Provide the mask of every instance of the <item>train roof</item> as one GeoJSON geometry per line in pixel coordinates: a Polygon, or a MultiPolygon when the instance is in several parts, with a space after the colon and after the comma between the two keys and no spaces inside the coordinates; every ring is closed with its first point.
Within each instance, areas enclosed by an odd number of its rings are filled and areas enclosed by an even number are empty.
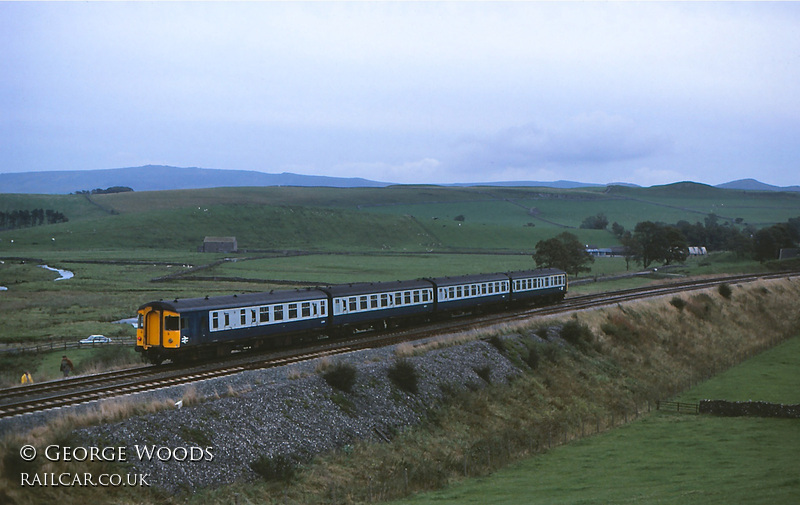
{"type": "Polygon", "coordinates": [[[180,312],[198,310],[223,309],[241,307],[245,307],[279,303],[327,299],[327,294],[317,289],[304,289],[300,290],[284,290],[256,293],[249,293],[197,298],[191,298],[153,301],[142,305],[140,309],[150,306],[165,310],[180,312]]]}
{"type": "Polygon", "coordinates": [[[562,270],[554,268],[544,268],[542,269],[525,270],[521,271],[507,272],[507,275],[513,280],[524,278],[537,277],[551,275],[562,275],[566,273],[562,270]]]}
{"type": "Polygon", "coordinates": [[[429,280],[439,286],[450,286],[466,284],[475,284],[485,282],[506,281],[510,280],[507,275],[500,273],[493,273],[491,274],[475,274],[458,276],[446,277],[430,278],[429,280]]]}
{"type": "Polygon", "coordinates": [[[325,287],[321,289],[329,293],[332,297],[353,296],[377,293],[382,293],[420,289],[429,289],[433,287],[429,281],[421,280],[394,281],[390,282],[360,283],[334,285],[325,287]]]}

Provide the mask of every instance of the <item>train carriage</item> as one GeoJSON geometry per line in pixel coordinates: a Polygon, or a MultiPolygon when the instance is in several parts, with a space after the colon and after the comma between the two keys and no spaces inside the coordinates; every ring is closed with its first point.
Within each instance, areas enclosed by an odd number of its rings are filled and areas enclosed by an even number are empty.
{"type": "Polygon", "coordinates": [[[516,302],[528,303],[534,301],[538,303],[549,303],[563,299],[567,290],[567,277],[564,271],[557,269],[538,269],[534,270],[511,272],[507,274],[510,280],[511,292],[511,301],[516,302]]]}
{"type": "Polygon", "coordinates": [[[153,363],[178,357],[206,354],[209,349],[215,349],[217,354],[223,354],[239,348],[264,345],[288,345],[296,335],[326,330],[329,319],[328,295],[320,290],[297,290],[200,298],[180,299],[152,302],[142,305],[138,310],[137,351],[142,352],[153,363]]]}
{"type": "Polygon", "coordinates": [[[510,299],[509,279],[506,274],[483,274],[427,279],[436,286],[436,311],[451,312],[468,311],[477,306],[507,303],[510,299]]]}
{"type": "Polygon", "coordinates": [[[423,317],[432,312],[434,307],[434,295],[432,283],[423,280],[390,282],[364,283],[330,286],[322,289],[330,296],[332,308],[332,325],[338,327],[348,327],[365,328],[373,327],[376,322],[386,327],[393,321],[423,317]]]}
{"type": "Polygon", "coordinates": [[[286,346],[316,337],[352,333],[363,330],[386,328],[402,322],[423,322],[438,314],[453,316],[506,307],[513,302],[535,302],[550,303],[563,299],[567,289],[566,273],[555,268],[517,272],[432,278],[407,281],[337,285],[313,289],[199,298],[154,301],[140,306],[136,350],[152,363],[205,356],[222,356],[234,350],[259,347],[286,346]]]}

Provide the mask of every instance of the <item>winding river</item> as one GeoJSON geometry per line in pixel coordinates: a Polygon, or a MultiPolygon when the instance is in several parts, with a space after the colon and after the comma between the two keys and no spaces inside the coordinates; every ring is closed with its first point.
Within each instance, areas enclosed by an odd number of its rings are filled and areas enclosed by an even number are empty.
{"type": "Polygon", "coordinates": [[[60,277],[54,280],[57,281],[69,279],[74,277],[74,273],[70,271],[54,268],[47,265],[39,265],[39,267],[55,272],[59,273],[60,277]]]}
{"type": "MultiPolygon", "coordinates": [[[[51,267],[47,265],[37,265],[40,267],[51,271],[56,272],[61,276],[53,280],[55,281],[66,280],[74,277],[74,273],[72,271],[59,269],[51,267]]],[[[0,286],[0,291],[6,291],[9,289],[5,286],[0,286]]]]}

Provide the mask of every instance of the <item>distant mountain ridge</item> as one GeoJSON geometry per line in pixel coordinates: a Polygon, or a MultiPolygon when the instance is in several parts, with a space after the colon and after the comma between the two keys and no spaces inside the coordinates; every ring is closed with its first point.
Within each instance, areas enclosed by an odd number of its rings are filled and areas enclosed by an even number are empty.
{"type": "Polygon", "coordinates": [[[715,186],[717,187],[727,189],[758,191],[787,191],[796,192],[800,191],[800,186],[795,185],[786,187],[780,187],[763,183],[751,178],[733,181],[715,186]]]}
{"type": "MultiPolygon", "coordinates": [[[[273,174],[254,171],[149,165],[139,167],[91,170],[8,173],[0,174],[0,193],[51,194],[66,194],[118,186],[129,187],[136,191],[150,191],[223,187],[262,186],[346,187],[384,187],[394,184],[359,178],[347,178],[323,176],[313,176],[290,173],[273,174]]],[[[441,184],[443,186],[529,186],[568,189],[587,187],[621,186],[638,187],[629,183],[595,184],[561,180],[552,182],[534,181],[511,181],[441,184]]],[[[752,179],[744,179],[715,186],[719,188],[752,191],[800,191],[800,185],[783,188],[762,183],[752,179]]]]}
{"type": "Polygon", "coordinates": [[[223,187],[260,186],[314,186],[337,187],[382,187],[390,184],[358,178],[342,178],[322,176],[308,176],[289,173],[271,174],[256,171],[209,169],[193,167],[178,167],[154,165],[138,167],[94,170],[32,172],[0,174],[0,193],[21,193],[66,194],[87,190],[117,186],[129,187],[136,191],[150,191],[223,187]]]}

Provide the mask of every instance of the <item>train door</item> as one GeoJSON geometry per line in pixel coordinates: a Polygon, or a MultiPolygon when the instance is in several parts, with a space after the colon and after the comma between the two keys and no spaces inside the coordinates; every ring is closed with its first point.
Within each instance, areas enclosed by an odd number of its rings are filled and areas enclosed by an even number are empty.
{"type": "Polygon", "coordinates": [[[145,323],[145,345],[150,346],[160,346],[162,333],[161,317],[162,315],[161,311],[153,310],[147,313],[145,323]]]}

